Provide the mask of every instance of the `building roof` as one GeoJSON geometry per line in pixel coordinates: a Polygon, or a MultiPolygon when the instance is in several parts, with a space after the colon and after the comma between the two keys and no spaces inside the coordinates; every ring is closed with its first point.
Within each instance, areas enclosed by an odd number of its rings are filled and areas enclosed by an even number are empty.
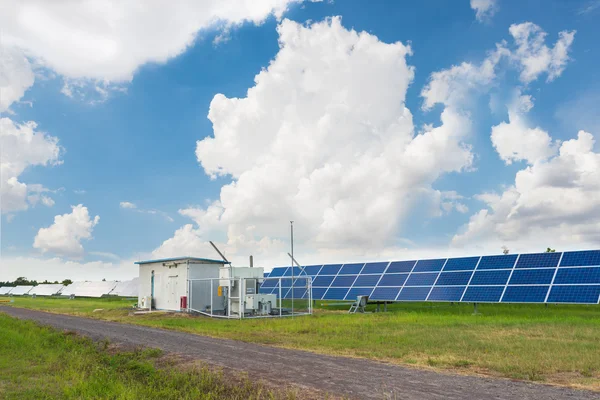
{"type": "Polygon", "coordinates": [[[185,256],[186,257],[179,257],[160,259],[141,261],[135,262],[135,264],[141,265],[145,264],[156,263],[170,262],[177,261],[189,261],[205,263],[230,264],[223,260],[208,259],[206,258],[189,257],[185,256]]]}

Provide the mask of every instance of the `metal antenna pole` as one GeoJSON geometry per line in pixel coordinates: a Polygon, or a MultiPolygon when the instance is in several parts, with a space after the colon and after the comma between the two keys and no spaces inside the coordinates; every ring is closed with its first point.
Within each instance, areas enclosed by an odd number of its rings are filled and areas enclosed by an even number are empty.
{"type": "Polygon", "coordinates": [[[291,299],[292,317],[293,319],[294,311],[294,256],[294,252],[293,231],[293,221],[290,221],[291,235],[291,255],[292,263],[291,261],[292,274],[291,295],[292,293],[291,299]]]}
{"type": "Polygon", "coordinates": [[[226,263],[231,264],[226,258],[223,254],[212,241],[209,241],[210,244],[226,263]]]}

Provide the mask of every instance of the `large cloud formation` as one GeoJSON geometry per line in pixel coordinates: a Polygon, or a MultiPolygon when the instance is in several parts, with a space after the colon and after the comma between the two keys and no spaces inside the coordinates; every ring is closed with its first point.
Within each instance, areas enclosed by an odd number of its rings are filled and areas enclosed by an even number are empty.
{"type": "Polygon", "coordinates": [[[44,253],[49,252],[53,253],[57,255],[76,258],[84,255],[84,249],[81,242],[84,239],[88,240],[92,238],[92,234],[93,228],[99,223],[99,216],[95,216],[92,220],[86,207],[80,204],[76,206],[72,206],[72,212],[70,213],[55,216],[53,224],[46,228],[41,228],[35,237],[33,247],[40,250],[44,253]]]}
{"type": "Polygon", "coordinates": [[[229,98],[219,94],[212,100],[208,117],[213,124],[214,136],[197,142],[196,155],[205,172],[212,177],[232,177],[232,182],[223,186],[220,198],[207,207],[182,210],[181,214],[194,218],[198,226],[186,225],[155,251],[156,255],[196,253],[207,247],[203,244],[211,235],[226,234],[225,246],[232,254],[251,246],[281,252],[281,243],[277,238],[287,238],[287,220],[297,221],[299,242],[321,249],[351,249],[356,253],[396,244],[401,225],[417,201],[434,202],[434,208],[440,209],[440,195],[431,186],[443,173],[463,170],[471,165],[473,156],[462,140],[469,131],[469,119],[455,109],[447,107],[441,115],[441,125],[416,132],[412,120],[412,115],[405,105],[405,94],[415,72],[406,60],[411,53],[410,47],[399,42],[389,44],[368,33],[345,29],[338,17],[306,26],[285,19],[278,27],[280,50],[269,66],[255,77],[255,84],[244,98],[229,98]]]}
{"type": "MultiPolygon", "coordinates": [[[[460,202],[460,193],[435,191],[433,185],[443,173],[467,171],[472,165],[473,155],[467,143],[471,127],[468,111],[476,97],[496,86],[499,68],[513,68],[520,72],[520,80],[526,85],[545,73],[550,81],[563,73],[574,32],[561,32],[553,48],[544,43],[545,33],[534,24],[528,23],[510,26],[515,45],[500,42],[479,65],[466,62],[435,73],[422,91],[424,111],[442,103],[439,127],[427,126],[420,132],[413,126],[412,115],[405,105],[405,93],[415,74],[406,61],[412,50],[402,43],[386,44],[369,34],[345,29],[338,18],[303,26],[286,20],[278,27],[280,50],[269,66],[256,76],[254,85],[243,98],[213,97],[208,117],[213,124],[214,136],[199,141],[196,150],[197,159],[210,177],[231,177],[232,182],[223,186],[219,198],[206,207],[193,207],[179,211],[196,222],[184,226],[153,252],[157,256],[211,252],[205,241],[218,236],[228,254],[261,253],[267,258],[279,254],[278,263],[285,260],[287,221],[294,220],[300,229],[297,238],[307,257],[316,250],[321,261],[333,255],[346,258],[365,256],[376,257],[397,253],[404,243],[407,217],[418,209],[424,219],[454,210],[464,213],[469,209],[460,202]]],[[[525,115],[532,107],[532,98],[517,91],[510,108],[509,122],[493,127],[492,143],[506,162],[543,162],[557,153],[557,145],[542,129],[529,127],[525,115]]],[[[463,227],[464,234],[455,236],[450,253],[463,246],[478,247],[485,241],[463,227]]],[[[486,248],[499,248],[506,237],[490,234],[495,242],[489,241],[486,248]]],[[[483,200],[494,197],[482,194],[476,198],[483,200]]],[[[491,219],[487,224],[493,226],[501,222],[491,219]]],[[[531,232],[524,228],[522,237],[531,232]]]]}
{"type": "Polygon", "coordinates": [[[198,31],[216,26],[232,26],[246,22],[261,23],[270,15],[280,16],[293,4],[303,0],[258,0],[254,1],[186,0],[148,0],[141,3],[115,0],[59,0],[55,1],[37,0],[9,0],[4,3],[0,19],[3,46],[18,48],[59,74],[71,78],[88,78],[112,81],[129,81],[140,66],[150,62],[161,63],[180,54],[195,41],[198,31]]]}

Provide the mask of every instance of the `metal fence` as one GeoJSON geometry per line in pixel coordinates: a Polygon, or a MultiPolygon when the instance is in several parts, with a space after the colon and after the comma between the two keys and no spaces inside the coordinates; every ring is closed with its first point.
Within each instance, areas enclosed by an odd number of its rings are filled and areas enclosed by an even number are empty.
{"type": "Polygon", "coordinates": [[[293,279],[283,277],[271,278],[214,278],[188,279],[188,312],[203,314],[211,317],[235,319],[254,318],[287,317],[311,315],[313,311],[312,292],[312,278],[304,276],[293,279]]]}

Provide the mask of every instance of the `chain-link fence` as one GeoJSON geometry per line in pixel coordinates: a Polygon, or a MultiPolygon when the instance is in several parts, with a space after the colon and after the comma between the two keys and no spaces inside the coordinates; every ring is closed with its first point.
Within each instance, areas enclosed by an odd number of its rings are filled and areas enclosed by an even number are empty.
{"type": "Polygon", "coordinates": [[[283,277],[271,278],[216,278],[188,279],[188,311],[210,316],[224,318],[260,318],[308,315],[312,314],[312,278],[305,276],[292,279],[283,277]]]}

